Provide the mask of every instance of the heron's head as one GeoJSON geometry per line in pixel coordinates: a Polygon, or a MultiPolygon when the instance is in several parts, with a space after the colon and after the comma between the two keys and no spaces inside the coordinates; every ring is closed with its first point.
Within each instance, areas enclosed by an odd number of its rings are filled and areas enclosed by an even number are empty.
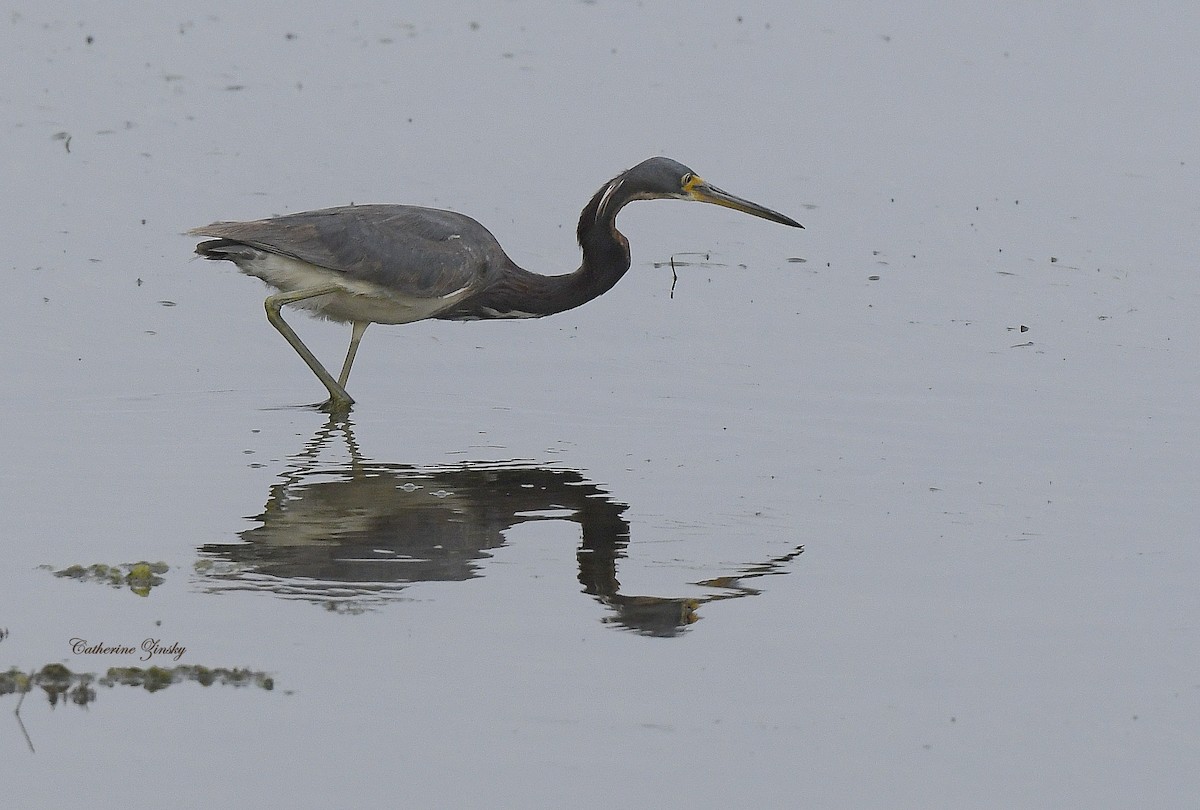
{"type": "Polygon", "coordinates": [[[685,165],[666,157],[653,157],[628,170],[621,179],[629,199],[658,199],[665,198],[691,200],[719,205],[793,227],[802,228],[801,224],[789,217],[760,205],[728,193],[710,184],[685,165]]]}

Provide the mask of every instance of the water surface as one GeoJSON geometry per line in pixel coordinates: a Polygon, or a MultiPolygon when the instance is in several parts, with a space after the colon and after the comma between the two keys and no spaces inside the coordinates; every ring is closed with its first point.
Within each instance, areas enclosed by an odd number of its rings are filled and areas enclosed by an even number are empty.
{"type": "MultiPolygon", "coordinates": [[[[802,10],[789,3],[668,7],[622,3],[370,4],[159,7],[136,12],[67,3],[9,8],[0,24],[3,155],[5,448],[0,616],[0,685],[0,775],[21,806],[161,806],[163,785],[180,805],[649,806],[1037,807],[1183,805],[1197,793],[1196,505],[1199,383],[1195,247],[1197,168],[1192,5],[1154,11],[994,7],[802,10]],[[548,273],[576,268],[576,212],[605,179],[654,153],[685,161],[713,183],[799,218],[800,232],[709,206],[638,202],[620,216],[635,262],[616,289],[586,307],[539,322],[376,326],[365,337],[350,388],[359,404],[344,423],[306,407],[325,392],[262,316],[262,285],[226,267],[190,260],[189,226],[355,202],[401,202],[452,208],[482,220],[521,265],[548,273]],[[160,580],[121,581],[138,562],[167,563],[160,580]],[[76,653],[73,640],[133,648],[137,653],[76,653]],[[103,563],[117,576],[54,576],[103,563]]],[[[321,358],[339,358],[349,329],[294,316],[295,327],[321,358]]]]}

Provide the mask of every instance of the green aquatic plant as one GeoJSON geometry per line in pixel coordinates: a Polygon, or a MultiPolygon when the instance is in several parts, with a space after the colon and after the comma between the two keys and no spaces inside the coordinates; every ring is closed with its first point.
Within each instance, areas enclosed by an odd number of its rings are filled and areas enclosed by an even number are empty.
{"type": "Polygon", "coordinates": [[[173,685],[191,681],[206,687],[217,685],[239,687],[256,687],[265,691],[273,691],[274,679],[268,674],[242,668],[207,667],[198,665],[181,665],[173,667],[111,667],[102,675],[74,672],[60,663],[51,663],[29,674],[14,667],[5,672],[0,672],[0,697],[10,694],[24,695],[36,688],[42,689],[52,705],[69,700],[77,705],[87,705],[96,699],[95,685],[111,688],[118,686],[140,687],[151,693],[160,691],[173,685]]]}
{"type": "Polygon", "coordinates": [[[165,581],[161,575],[169,570],[168,564],[161,561],[155,562],[140,561],[112,566],[101,563],[85,566],[75,564],[59,570],[54,570],[52,566],[40,566],[46,570],[51,570],[55,577],[70,578],[83,581],[104,583],[116,588],[128,587],[131,591],[140,596],[147,596],[153,587],[160,585],[165,581]]]}

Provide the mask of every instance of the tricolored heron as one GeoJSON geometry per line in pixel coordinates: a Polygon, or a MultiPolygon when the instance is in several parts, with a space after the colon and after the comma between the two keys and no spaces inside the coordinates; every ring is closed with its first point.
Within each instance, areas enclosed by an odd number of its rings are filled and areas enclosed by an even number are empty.
{"type": "Polygon", "coordinates": [[[548,277],[521,269],[508,257],[493,235],[474,219],[455,212],[404,205],[359,205],[324,209],[247,222],[218,222],[187,233],[214,238],[196,245],[196,253],[207,259],[232,261],[242,272],[259,278],[280,291],[265,298],[267,316],[329,391],[328,409],[344,412],[354,402],[344,389],[362,336],[369,323],[400,324],[426,319],[463,320],[542,317],[574,308],[609,291],[631,266],[629,242],[615,227],[616,214],[630,201],[649,199],[683,199],[717,204],[793,227],[803,227],[794,219],[711,186],[685,165],[664,157],[653,157],[616,176],[597,191],[582,211],[577,231],[583,262],[576,272],[548,277]],[[339,377],[335,380],[281,317],[281,306],[294,303],[330,320],[351,323],[352,337],[339,377]]]}

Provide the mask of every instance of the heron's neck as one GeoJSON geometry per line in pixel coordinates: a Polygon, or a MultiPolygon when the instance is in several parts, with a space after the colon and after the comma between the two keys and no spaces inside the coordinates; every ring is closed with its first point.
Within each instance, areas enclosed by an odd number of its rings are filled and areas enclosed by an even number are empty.
{"type": "Polygon", "coordinates": [[[564,275],[546,276],[513,268],[516,272],[508,277],[503,285],[512,289],[493,289],[496,298],[511,297],[514,309],[535,317],[549,315],[575,308],[603,294],[612,288],[630,268],[631,261],[628,240],[615,229],[616,214],[629,199],[620,196],[620,178],[616,178],[596,193],[581,213],[577,234],[582,253],[582,265],[575,271],[564,275]]]}
{"type": "Polygon", "coordinates": [[[577,234],[583,256],[581,266],[572,273],[550,276],[529,272],[513,264],[476,299],[465,302],[461,308],[440,316],[446,318],[503,318],[542,317],[575,308],[603,294],[612,288],[631,267],[628,240],[614,228],[616,215],[624,204],[635,198],[622,193],[623,174],[609,182],[594,195],[581,214],[577,234]]]}
{"type": "MultiPolygon", "coordinates": [[[[573,273],[564,278],[568,293],[563,298],[564,302],[570,302],[566,309],[585,303],[607,292],[624,276],[631,266],[631,257],[628,240],[615,228],[615,219],[619,205],[594,213],[590,202],[582,214],[578,230],[578,238],[582,253],[582,265],[573,273]]],[[[603,195],[603,190],[593,198],[593,203],[603,195]]]]}
{"type": "Polygon", "coordinates": [[[614,179],[597,191],[582,211],[577,228],[577,238],[582,251],[582,263],[579,269],[568,275],[548,279],[558,288],[557,295],[563,306],[558,311],[573,308],[602,295],[613,287],[630,268],[631,258],[628,240],[615,227],[616,214],[631,199],[623,193],[624,174],[614,179]]]}

